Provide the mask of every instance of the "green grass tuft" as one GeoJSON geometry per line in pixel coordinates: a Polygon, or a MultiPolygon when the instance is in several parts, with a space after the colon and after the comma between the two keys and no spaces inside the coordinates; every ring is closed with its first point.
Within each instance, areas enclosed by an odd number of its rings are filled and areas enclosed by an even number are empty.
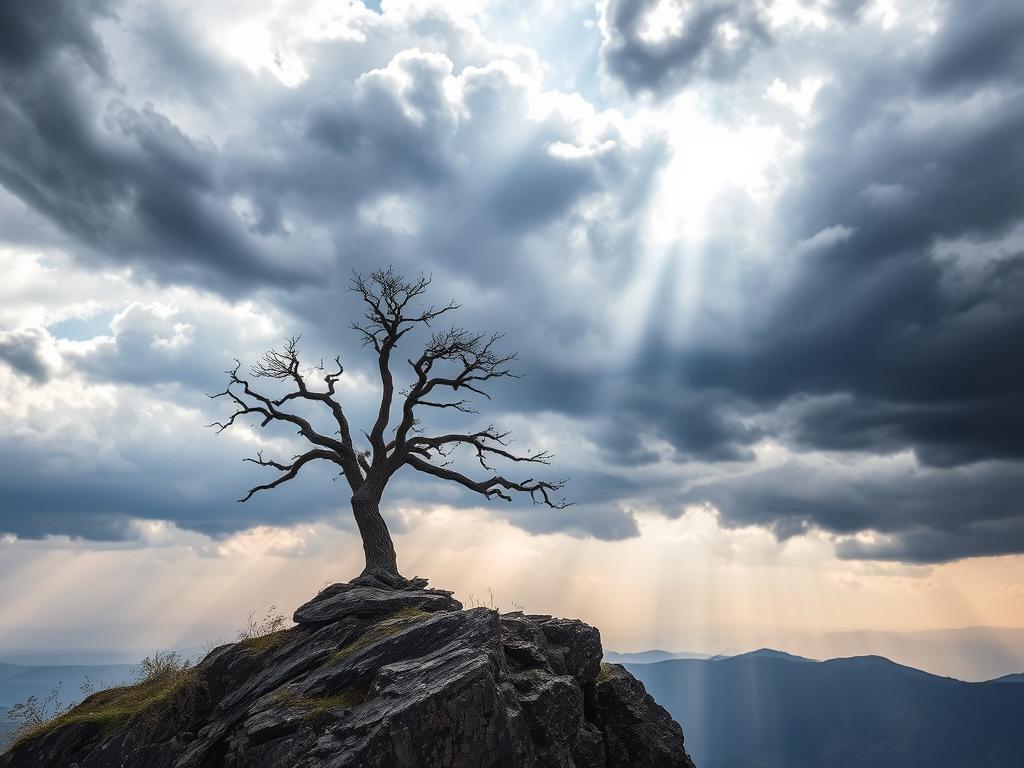
{"type": "Polygon", "coordinates": [[[52,719],[20,733],[7,745],[6,751],[10,751],[19,745],[47,734],[59,728],[80,724],[93,724],[106,733],[139,718],[147,718],[154,724],[193,711],[203,684],[198,671],[192,667],[167,672],[134,685],[111,688],[91,695],[78,705],[52,719]]]}
{"type": "Polygon", "coordinates": [[[397,634],[410,625],[432,614],[419,608],[407,607],[386,616],[366,630],[363,635],[340,649],[329,658],[329,663],[337,663],[351,656],[360,650],[382,640],[397,634]]]}
{"type": "Polygon", "coordinates": [[[327,697],[312,697],[297,695],[285,697],[281,702],[287,706],[307,712],[306,720],[312,720],[319,719],[331,710],[342,708],[350,709],[361,704],[365,700],[367,692],[366,688],[353,688],[335,695],[327,697]]]}
{"type": "Polygon", "coordinates": [[[416,620],[430,616],[432,613],[417,607],[407,607],[398,610],[386,616],[380,621],[405,620],[416,620]]]}
{"type": "Polygon", "coordinates": [[[240,640],[239,645],[243,650],[250,655],[261,655],[275,650],[283,645],[288,639],[290,629],[283,629],[261,636],[240,640]]]}
{"type": "Polygon", "coordinates": [[[596,680],[596,684],[599,685],[611,679],[615,676],[615,668],[610,664],[602,661],[596,680]]]}

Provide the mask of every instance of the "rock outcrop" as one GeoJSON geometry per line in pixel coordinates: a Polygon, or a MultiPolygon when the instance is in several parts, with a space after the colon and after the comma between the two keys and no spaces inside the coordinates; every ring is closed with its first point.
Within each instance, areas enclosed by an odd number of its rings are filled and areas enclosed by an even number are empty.
{"type": "Polygon", "coordinates": [[[388,589],[354,583],[332,585],[294,613],[296,626],[270,635],[217,648],[193,668],[134,686],[96,693],[63,717],[21,740],[0,757],[0,768],[43,766],[80,768],[483,768],[489,766],[555,768],[694,768],[684,749],[682,729],[621,666],[603,665],[599,631],[579,621],[518,613],[500,615],[486,608],[465,609],[445,591],[421,588],[388,589]]]}

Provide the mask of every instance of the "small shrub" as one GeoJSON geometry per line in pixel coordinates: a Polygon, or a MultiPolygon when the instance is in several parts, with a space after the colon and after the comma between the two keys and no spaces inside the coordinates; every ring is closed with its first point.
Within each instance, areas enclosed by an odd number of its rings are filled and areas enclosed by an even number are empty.
{"type": "MultiPolygon", "coordinates": [[[[11,709],[23,714],[13,716],[25,722],[6,746],[6,752],[27,740],[40,737],[58,728],[79,723],[90,723],[107,732],[131,721],[140,722],[151,728],[178,724],[192,716],[198,704],[203,684],[197,669],[174,651],[154,653],[141,661],[137,670],[139,683],[92,692],[80,703],[67,709],[60,707],[58,692],[54,691],[40,703],[32,699],[11,709]]],[[[91,681],[87,680],[82,692],[94,690],[91,681]]]]}
{"type": "Polygon", "coordinates": [[[157,650],[150,656],[145,657],[140,663],[136,671],[137,676],[142,683],[158,679],[185,671],[191,666],[191,662],[184,658],[175,651],[162,652],[157,650]]]}
{"type": "Polygon", "coordinates": [[[257,620],[254,612],[250,612],[246,623],[237,633],[237,640],[243,641],[261,638],[278,632],[287,628],[288,622],[287,618],[279,612],[276,605],[271,605],[262,619],[257,620]]]}
{"type": "Polygon", "coordinates": [[[215,639],[207,639],[202,647],[203,651],[203,658],[210,655],[215,649],[228,643],[229,642],[222,638],[215,639]]]}
{"type": "MultiPolygon", "coordinates": [[[[486,608],[503,614],[501,603],[497,602],[493,591],[489,586],[487,589],[487,600],[477,599],[473,593],[470,593],[466,603],[469,608],[486,608]]],[[[524,612],[524,606],[512,599],[510,602],[512,612],[524,612]]]]}
{"type": "Polygon", "coordinates": [[[611,664],[605,662],[601,662],[599,672],[596,679],[596,684],[599,685],[609,680],[616,675],[614,668],[611,664]]]}
{"type": "Polygon", "coordinates": [[[7,713],[8,718],[19,723],[9,738],[11,744],[22,740],[32,733],[43,727],[55,718],[60,716],[67,709],[60,703],[60,687],[51,690],[51,692],[41,699],[35,696],[31,696],[23,702],[15,704],[7,713]]]}

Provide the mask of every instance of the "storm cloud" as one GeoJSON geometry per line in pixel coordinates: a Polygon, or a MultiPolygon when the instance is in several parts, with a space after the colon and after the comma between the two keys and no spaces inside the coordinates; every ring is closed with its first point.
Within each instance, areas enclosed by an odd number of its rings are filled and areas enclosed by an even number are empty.
{"type": "Polygon", "coordinates": [[[0,183],[55,224],[98,261],[126,261],[155,276],[182,281],[213,280],[230,272],[232,279],[217,282],[224,289],[255,280],[275,280],[291,285],[302,278],[302,266],[276,260],[268,247],[253,240],[230,207],[221,177],[219,152],[207,142],[190,138],[165,116],[145,104],[136,109],[120,100],[112,64],[95,26],[111,12],[107,4],[44,3],[16,4],[4,10],[4,35],[18,41],[5,46],[0,63],[0,183]]]}
{"type": "MultiPolygon", "coordinates": [[[[62,238],[38,239],[40,271],[56,249],[68,280],[106,274],[109,294],[42,300],[32,321],[1,315],[0,358],[6,365],[8,474],[0,530],[27,537],[66,534],[98,539],[127,535],[131,518],[163,519],[216,536],[254,524],[335,518],[337,488],[320,477],[242,514],[232,501],[253,477],[239,462],[242,445],[190,437],[218,414],[206,397],[235,356],[247,360],[288,334],[301,333],[310,362],[343,354],[356,421],[372,413],[372,368],[346,326],[358,309],[347,287],[351,274],[389,262],[408,273],[432,272],[437,299],[458,298],[466,325],[503,331],[525,377],[501,388],[485,420],[506,422],[527,442],[554,446],[578,506],[561,515],[540,514],[527,504],[488,508],[526,530],[615,539],[636,535],[635,511],[680,515],[688,505],[713,505],[723,526],[763,526],[784,539],[813,529],[831,533],[842,557],[927,562],[1024,551],[1024,364],[1024,65],[1014,33],[1024,22],[1018,2],[944,3],[927,19],[908,4],[893,21],[871,3],[802,4],[817,21],[790,20],[773,4],[606,1],[592,8],[597,24],[586,26],[608,81],[597,96],[554,82],[540,53],[441,3],[395,1],[378,12],[355,2],[316,27],[285,14],[274,18],[275,46],[231,53],[226,38],[203,37],[203,20],[166,3],[33,4],[4,10],[0,66],[0,185],[62,238]],[[753,129],[781,146],[757,145],[750,173],[702,164],[699,140],[753,129]],[[125,401],[146,412],[167,408],[168,436],[143,450],[125,401]],[[37,395],[65,399],[68,385],[87,393],[73,418],[44,417],[37,395]],[[679,183],[704,184],[710,201],[703,219],[679,203],[679,183]],[[108,460],[95,472],[73,468],[101,444],[108,460]],[[713,130],[698,135],[688,104],[700,105],[713,130]],[[72,334],[68,322],[95,324],[72,334]]],[[[476,505],[473,495],[402,476],[393,500],[476,505]]],[[[22,229],[4,245],[30,252],[22,229]]]]}
{"type": "Polygon", "coordinates": [[[768,22],[757,4],[740,0],[701,0],[697,2],[680,3],[663,0],[607,0],[602,7],[604,39],[601,56],[608,71],[631,91],[659,93],[685,85],[695,79],[723,80],[735,76],[759,48],[772,43],[768,22]]]}
{"type": "Polygon", "coordinates": [[[25,329],[17,332],[0,332],[0,360],[16,371],[39,383],[45,382],[49,375],[49,369],[42,351],[45,335],[40,329],[25,329]]]}

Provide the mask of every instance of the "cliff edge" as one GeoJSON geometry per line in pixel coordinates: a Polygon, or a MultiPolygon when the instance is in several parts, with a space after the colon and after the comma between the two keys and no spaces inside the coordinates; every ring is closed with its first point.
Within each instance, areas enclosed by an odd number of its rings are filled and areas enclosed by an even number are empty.
{"type": "Polygon", "coordinates": [[[266,636],[218,647],[196,666],[129,686],[95,693],[69,712],[15,742],[0,758],[0,768],[39,766],[94,768],[479,768],[486,766],[556,768],[694,768],[684,748],[682,729],[622,666],[603,664],[599,631],[579,621],[478,608],[466,609],[447,592],[415,586],[400,590],[356,582],[330,585],[293,614],[296,626],[266,636]]]}

